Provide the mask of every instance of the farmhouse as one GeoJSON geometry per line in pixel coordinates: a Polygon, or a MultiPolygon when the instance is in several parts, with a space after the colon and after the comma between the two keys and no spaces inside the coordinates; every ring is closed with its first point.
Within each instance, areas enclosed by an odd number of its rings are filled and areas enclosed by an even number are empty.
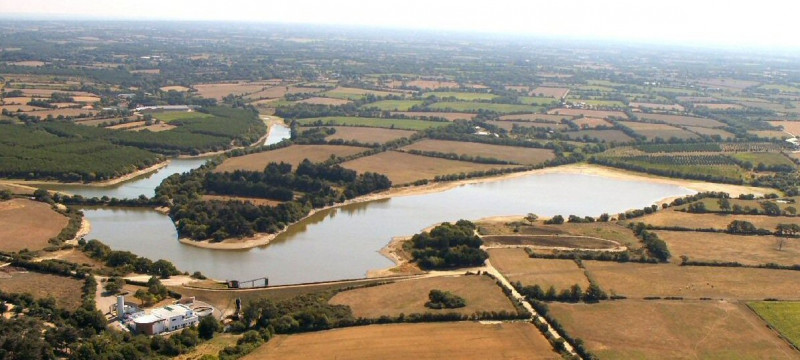
{"type": "Polygon", "coordinates": [[[133,319],[136,333],[143,333],[149,335],[153,335],[176,330],[196,325],[199,321],[198,315],[191,309],[187,306],[182,304],[176,304],[158,308],[152,309],[149,314],[139,316],[133,319]]]}

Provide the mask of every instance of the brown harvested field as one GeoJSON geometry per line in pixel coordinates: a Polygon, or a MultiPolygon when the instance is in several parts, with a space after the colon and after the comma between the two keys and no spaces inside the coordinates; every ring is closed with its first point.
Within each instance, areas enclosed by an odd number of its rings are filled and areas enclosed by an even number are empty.
{"type": "Polygon", "coordinates": [[[339,139],[347,141],[353,140],[364,143],[386,143],[386,142],[402,138],[408,137],[416,133],[415,131],[379,128],[356,127],[346,126],[337,126],[333,129],[336,129],[336,133],[327,137],[326,140],[334,140],[339,139]]]}
{"type": "Polygon", "coordinates": [[[274,200],[258,198],[239,197],[233,196],[209,195],[202,195],[202,200],[207,201],[215,200],[224,201],[236,200],[244,202],[249,202],[255,205],[275,206],[284,202],[274,200]]]}
{"type": "Polygon", "coordinates": [[[160,69],[143,69],[139,70],[131,70],[130,73],[135,74],[160,74],[160,69]]]}
{"type": "Polygon", "coordinates": [[[716,101],[717,99],[713,97],[701,96],[679,96],[675,99],[680,102],[693,102],[691,103],[700,102],[709,102],[716,101]]]}
{"type": "Polygon", "coordinates": [[[681,139],[690,139],[697,138],[697,135],[682,129],[668,125],[662,124],[644,123],[628,121],[619,121],[620,124],[629,128],[638,134],[644,136],[649,140],[655,139],[657,137],[667,140],[673,137],[681,139]]]}
{"type": "Polygon", "coordinates": [[[715,136],[715,135],[719,136],[723,139],[727,139],[736,137],[731,133],[721,129],[716,129],[701,127],[690,126],[686,126],[686,129],[701,135],[711,136],[715,136]]]}
{"type": "Polygon", "coordinates": [[[123,119],[121,118],[105,118],[103,119],[78,119],[74,121],[75,124],[87,126],[99,126],[103,124],[104,123],[108,124],[109,123],[119,121],[123,119]]]}
{"type": "Polygon", "coordinates": [[[292,164],[295,167],[306,158],[313,162],[320,162],[329,159],[331,155],[339,156],[343,157],[360,153],[369,150],[365,148],[350,146],[324,145],[294,145],[287,147],[274,150],[237,157],[228,158],[214,170],[220,172],[239,170],[262,171],[271,162],[284,162],[292,164]]]}
{"type": "Polygon", "coordinates": [[[415,118],[428,118],[433,117],[444,118],[450,121],[461,120],[471,120],[477,115],[470,113],[444,112],[391,112],[392,115],[404,115],[408,117],[415,118]]]}
{"type": "Polygon", "coordinates": [[[182,86],[165,86],[160,88],[160,90],[164,92],[174,91],[181,92],[187,92],[191,90],[190,88],[182,86]]]}
{"type": "Polygon", "coordinates": [[[388,151],[374,155],[360,158],[340,164],[343,166],[361,173],[366,172],[375,172],[386,175],[394,185],[406,184],[425,179],[432,179],[440,175],[445,175],[514,167],[507,165],[499,165],[481,164],[430,157],[415,155],[394,151],[388,151]]]}
{"type": "Polygon", "coordinates": [[[720,78],[718,79],[702,79],[698,81],[700,85],[712,88],[717,88],[733,90],[735,91],[744,89],[748,87],[759,85],[760,83],[756,81],[741,80],[729,78],[720,78]]]}
{"type": "Polygon", "coordinates": [[[145,126],[146,122],[144,121],[136,121],[132,122],[124,123],[106,127],[106,128],[110,129],[119,130],[124,130],[136,128],[145,126]]]}
{"type": "Polygon", "coordinates": [[[786,139],[792,137],[784,131],[770,130],[748,130],[748,133],[756,135],[762,138],[769,138],[786,139]]]}
{"type": "Polygon", "coordinates": [[[639,118],[664,122],[668,124],[682,126],[694,126],[711,128],[716,127],[723,127],[727,124],[711,119],[687,116],[659,114],[639,114],[639,118]]]}
{"type": "Polygon", "coordinates": [[[568,333],[583,340],[588,350],[602,359],[799,359],[800,354],[777,336],[754,314],[743,305],[722,301],[691,302],[687,301],[626,301],[603,302],[598,304],[575,304],[553,303],[549,306],[552,314],[565,328],[568,333]]]}
{"type": "Polygon", "coordinates": [[[558,290],[566,289],[578,283],[584,290],[590,285],[582,269],[572,260],[530,258],[525,250],[521,248],[496,248],[488,250],[490,256],[489,260],[511,283],[519,281],[524,285],[538,285],[546,290],[552,285],[558,290]]]}
{"type": "MultiPolygon", "coordinates": [[[[27,195],[32,195],[37,188],[17,184],[9,183],[0,183],[0,190],[9,190],[12,194],[27,195]]],[[[0,203],[0,206],[2,206],[2,203],[0,203]]]]}
{"type": "Polygon", "coordinates": [[[451,88],[458,88],[459,86],[458,82],[446,81],[442,81],[420,80],[415,80],[411,81],[408,81],[406,85],[410,87],[417,87],[421,89],[428,89],[451,88]]]}
{"type": "Polygon", "coordinates": [[[523,246],[546,247],[553,247],[577,249],[609,249],[617,247],[619,244],[615,242],[597,238],[586,237],[580,236],[564,235],[555,236],[551,235],[491,235],[482,237],[486,246],[492,247],[501,246],[523,246]]]}
{"type": "Polygon", "coordinates": [[[745,108],[742,105],[729,103],[697,103],[696,102],[695,107],[704,107],[713,110],[720,110],[741,109],[745,108]]]}
{"type": "Polygon", "coordinates": [[[524,225],[516,226],[510,223],[494,221],[479,221],[479,230],[482,235],[546,235],[550,236],[561,235],[571,235],[595,237],[613,241],[632,248],[636,248],[640,247],[640,241],[629,228],[611,222],[577,223],[566,223],[559,225],[545,225],[541,222],[538,222],[533,225],[524,225]]]}
{"type": "Polygon", "coordinates": [[[213,98],[220,100],[225,96],[231,94],[235,94],[239,95],[244,94],[250,94],[258,92],[270,87],[269,83],[259,82],[238,82],[234,83],[224,83],[202,84],[197,84],[193,86],[197,91],[200,96],[207,98],[213,98]]]}
{"type": "Polygon", "coordinates": [[[277,336],[242,359],[247,360],[265,360],[274,359],[287,360],[328,359],[345,360],[349,359],[418,360],[450,359],[471,360],[552,359],[561,359],[541,333],[530,323],[525,322],[490,324],[482,324],[475,322],[454,322],[446,323],[391,324],[363,326],[286,336],[277,336]]]}
{"type": "Polygon", "coordinates": [[[601,261],[582,261],[590,274],[605,291],[633,298],[641,298],[651,296],[667,297],[671,296],[695,299],[706,297],[717,299],[721,298],[745,300],[762,300],[766,298],[774,298],[784,300],[800,300],[800,271],[753,268],[695,266],[680,266],[673,264],[622,263],[601,261]]]}
{"type": "Polygon", "coordinates": [[[398,95],[402,95],[402,93],[397,91],[384,91],[372,90],[356,88],[336,87],[336,88],[328,92],[337,94],[341,96],[348,95],[363,95],[372,94],[378,96],[398,95]]]}
{"type": "Polygon", "coordinates": [[[680,211],[664,210],[646,216],[629,220],[629,222],[635,223],[640,222],[658,227],[665,227],[674,226],[692,229],[704,229],[708,228],[719,229],[726,229],[729,224],[735,220],[746,221],[750,222],[759,228],[762,228],[773,231],[777,225],[783,223],[798,223],[798,217],[754,215],[712,214],[694,214],[680,211]]]}
{"type": "Polygon", "coordinates": [[[413,150],[429,152],[436,152],[448,154],[452,153],[460,155],[466,155],[474,157],[493,158],[524,165],[532,165],[539,164],[551,159],[555,158],[554,151],[547,149],[540,149],[484,144],[478,143],[425,139],[401,148],[403,150],[413,150]]]}
{"type": "Polygon", "coordinates": [[[44,111],[47,109],[28,105],[18,105],[14,104],[12,105],[6,105],[0,106],[0,111],[5,110],[9,111],[10,112],[16,112],[20,111],[25,112],[31,112],[39,110],[44,111]]]}
{"type": "Polygon", "coordinates": [[[6,105],[25,105],[29,102],[33,100],[33,98],[29,97],[7,97],[2,99],[3,104],[6,105]]]}
{"type": "Polygon", "coordinates": [[[40,67],[45,65],[45,62],[39,61],[18,61],[14,62],[10,62],[7,64],[15,66],[36,67],[40,67]]]}
{"type": "Polygon", "coordinates": [[[643,108],[659,110],[678,111],[685,111],[684,107],[678,104],[662,104],[652,103],[634,102],[630,102],[629,105],[631,107],[643,108]]]}
{"type": "Polygon", "coordinates": [[[62,116],[67,117],[76,117],[82,115],[93,115],[99,112],[95,110],[75,109],[69,108],[65,109],[43,110],[26,112],[24,113],[31,116],[38,116],[44,119],[49,115],[51,115],[54,117],[62,116]]]}
{"type": "Polygon", "coordinates": [[[569,88],[557,87],[538,87],[534,89],[529,93],[532,96],[541,96],[557,98],[559,99],[564,97],[569,93],[569,88]]]}
{"type": "Polygon", "coordinates": [[[541,122],[527,121],[496,121],[492,120],[486,122],[490,124],[506,130],[511,131],[515,125],[525,128],[530,127],[546,128],[553,130],[565,130],[569,128],[569,126],[565,124],[558,124],[541,122]]]}
{"type": "Polygon", "coordinates": [[[598,118],[586,117],[572,120],[572,122],[579,126],[581,129],[594,128],[601,126],[605,126],[612,127],[613,124],[604,119],[598,118]]]}
{"type": "Polygon", "coordinates": [[[533,121],[538,120],[542,120],[556,123],[560,123],[564,119],[571,119],[575,117],[572,115],[564,115],[542,114],[538,114],[532,113],[530,114],[526,114],[506,115],[499,117],[499,120],[505,121],[510,120],[533,121]]]}
{"type": "Polygon", "coordinates": [[[165,123],[157,123],[159,124],[154,124],[152,125],[139,127],[130,129],[132,131],[140,131],[147,130],[153,132],[159,132],[164,131],[171,130],[176,128],[176,126],[165,123]]]}
{"type": "Polygon", "coordinates": [[[628,118],[624,112],[618,111],[587,110],[581,109],[571,109],[559,108],[548,111],[548,114],[554,114],[568,116],[577,116],[582,115],[586,117],[607,118],[612,117],[626,119],[628,118]]]}
{"type": "Polygon", "coordinates": [[[515,85],[505,85],[505,87],[507,90],[511,90],[516,91],[527,93],[530,91],[530,87],[529,86],[515,85]]]}
{"type": "Polygon", "coordinates": [[[71,311],[77,309],[81,304],[81,289],[83,285],[82,281],[72,278],[40,273],[28,272],[23,269],[17,269],[10,267],[0,268],[0,291],[8,293],[29,293],[36,298],[45,298],[51,296],[55,298],[57,305],[71,311]]]}
{"type": "Polygon", "coordinates": [[[11,199],[0,203],[0,251],[15,252],[25,249],[34,250],[43,249],[49,245],[49,239],[58,235],[63,228],[68,225],[68,218],[53,210],[49,204],[25,199],[11,199]]]}
{"type": "Polygon", "coordinates": [[[435,277],[400,281],[389,284],[340,292],[328,302],[335,305],[347,305],[352,309],[354,318],[378,318],[384,315],[394,317],[403,314],[407,315],[415,313],[444,313],[455,312],[467,315],[471,315],[477,312],[506,311],[514,313],[515,308],[492,278],[480,275],[450,277],[435,277]],[[466,303],[465,308],[434,310],[424,306],[429,299],[430,290],[437,290],[448,291],[465,299],[466,303]]]}
{"type": "Polygon", "coordinates": [[[194,296],[199,300],[207,302],[224,311],[233,311],[235,307],[236,298],[240,298],[243,304],[247,304],[252,301],[264,298],[275,301],[286,300],[300,295],[341,289],[347,287],[372,284],[385,281],[385,279],[366,279],[362,280],[322,283],[317,284],[301,285],[281,286],[249,290],[219,290],[227,288],[223,285],[215,284],[211,286],[204,284],[207,288],[190,287],[176,286],[169,286],[169,289],[181,294],[185,297],[189,297],[194,296]]]}
{"type": "Polygon", "coordinates": [[[76,102],[90,103],[94,103],[98,102],[102,99],[101,98],[96,96],[73,96],[73,100],[76,102]]]}
{"type": "Polygon", "coordinates": [[[83,96],[92,97],[96,97],[96,95],[88,92],[78,91],[66,91],[55,89],[43,89],[27,88],[25,89],[18,89],[27,97],[50,97],[53,93],[57,92],[62,93],[66,93],[73,97],[79,97],[83,96]]]}
{"type": "Polygon", "coordinates": [[[314,97],[298,101],[296,103],[312,104],[321,105],[329,105],[336,106],[343,105],[351,103],[350,100],[321,97],[314,97]]]}
{"type": "Polygon", "coordinates": [[[720,233],[656,231],[660,238],[667,242],[669,250],[673,255],[672,263],[680,263],[680,256],[685,255],[694,261],[704,261],[737,262],[748,265],[758,265],[772,263],[783,265],[789,265],[800,264],[800,244],[795,240],[772,236],[743,236],[720,233]]]}
{"type": "Polygon", "coordinates": [[[563,133],[573,139],[584,138],[582,137],[587,136],[591,139],[597,139],[602,142],[610,142],[625,143],[634,141],[635,140],[623,132],[619,130],[581,130],[577,131],[571,131],[563,133]]]}
{"type": "Polygon", "coordinates": [[[795,136],[800,136],[800,121],[769,121],[770,124],[774,126],[778,126],[783,128],[783,130],[795,136]]]}

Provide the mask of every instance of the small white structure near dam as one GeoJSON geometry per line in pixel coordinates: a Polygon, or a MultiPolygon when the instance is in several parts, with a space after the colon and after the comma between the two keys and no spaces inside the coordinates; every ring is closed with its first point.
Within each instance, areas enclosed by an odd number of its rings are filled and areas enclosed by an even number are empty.
{"type": "Polygon", "coordinates": [[[135,332],[150,335],[159,334],[165,332],[173,331],[196,325],[199,321],[199,317],[192,309],[185,305],[180,304],[171,305],[152,309],[149,314],[144,314],[133,318],[135,332]]]}

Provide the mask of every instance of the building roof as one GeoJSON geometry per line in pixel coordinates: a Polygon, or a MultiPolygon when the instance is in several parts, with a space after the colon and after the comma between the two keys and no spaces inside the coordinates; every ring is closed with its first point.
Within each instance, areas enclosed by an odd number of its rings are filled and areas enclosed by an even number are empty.
{"type": "Polygon", "coordinates": [[[182,304],[171,305],[152,309],[149,314],[138,317],[134,319],[134,323],[140,323],[145,324],[154,323],[158,321],[171,318],[176,316],[185,315],[193,310],[187,306],[182,304]]]}
{"type": "Polygon", "coordinates": [[[149,324],[154,323],[160,321],[164,320],[163,319],[151,314],[140,316],[134,319],[134,322],[138,324],[149,324]]]}

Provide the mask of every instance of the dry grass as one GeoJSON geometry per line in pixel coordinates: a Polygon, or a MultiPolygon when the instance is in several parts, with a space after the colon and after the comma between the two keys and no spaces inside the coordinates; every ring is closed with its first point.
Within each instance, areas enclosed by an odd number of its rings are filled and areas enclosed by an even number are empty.
{"type": "Polygon", "coordinates": [[[565,124],[559,124],[539,122],[529,121],[510,121],[504,120],[502,121],[486,121],[490,124],[506,130],[510,132],[513,129],[514,125],[524,128],[531,127],[546,128],[552,130],[565,130],[569,128],[569,126],[565,124]]]}
{"type": "Polygon", "coordinates": [[[451,88],[458,88],[459,86],[458,82],[446,81],[442,81],[420,80],[415,80],[411,81],[408,81],[406,85],[409,87],[417,87],[421,89],[428,89],[451,88]]]}
{"type": "Polygon", "coordinates": [[[476,276],[443,277],[436,277],[402,281],[380,286],[357,289],[338,293],[329,302],[335,305],[347,305],[352,309],[354,317],[375,318],[385,315],[394,317],[401,314],[426,313],[442,313],[455,312],[468,315],[478,312],[504,311],[515,312],[513,305],[493,280],[485,276],[476,276]],[[454,309],[431,310],[423,305],[429,300],[429,292],[434,289],[448,291],[465,299],[466,303],[465,307],[454,309]]]}
{"type": "Polygon", "coordinates": [[[482,237],[487,246],[526,246],[549,247],[556,247],[578,249],[609,249],[617,247],[618,243],[602,239],[568,235],[559,235],[555,236],[549,235],[492,235],[482,237]]]}
{"type": "Polygon", "coordinates": [[[709,127],[708,128],[727,126],[724,123],[711,119],[677,115],[655,114],[639,114],[639,118],[665,122],[670,125],[687,126],[709,127]]]}
{"type": "Polygon", "coordinates": [[[757,135],[758,137],[765,138],[769,138],[786,139],[792,137],[792,136],[788,134],[784,131],[768,130],[748,130],[749,134],[757,135]]]}
{"type": "Polygon", "coordinates": [[[707,214],[695,214],[678,211],[668,210],[664,210],[642,217],[629,220],[630,223],[643,222],[658,227],[678,226],[690,229],[703,229],[707,228],[724,229],[734,220],[747,221],[753,223],[756,227],[770,230],[774,230],[778,224],[796,223],[799,218],[793,217],[754,215],[707,214]]]}
{"type": "Polygon", "coordinates": [[[414,155],[393,151],[389,151],[343,163],[342,166],[356,171],[360,173],[367,172],[375,172],[386,175],[395,185],[411,183],[417,180],[430,179],[440,175],[445,175],[512,167],[507,165],[495,165],[481,164],[414,155]]]}
{"type": "Polygon", "coordinates": [[[7,293],[29,293],[36,298],[45,298],[51,296],[56,299],[57,306],[70,310],[74,310],[81,306],[81,290],[83,283],[77,279],[33,272],[16,272],[16,269],[7,267],[5,268],[0,268],[0,290],[7,293]]]}
{"type": "Polygon", "coordinates": [[[525,121],[530,121],[541,120],[556,123],[560,123],[564,119],[571,119],[575,116],[569,115],[540,114],[532,113],[527,114],[522,114],[504,115],[499,117],[499,120],[504,121],[514,120],[525,121]]]}
{"type": "Polygon", "coordinates": [[[54,117],[62,116],[65,117],[76,117],[82,115],[93,115],[99,112],[95,110],[66,108],[67,109],[41,110],[25,112],[25,114],[32,116],[36,116],[40,117],[44,120],[46,118],[50,115],[54,117]]]}
{"type": "Polygon", "coordinates": [[[137,128],[145,126],[146,122],[144,121],[136,121],[132,122],[124,123],[106,127],[108,129],[121,130],[125,130],[137,128]]]}
{"type": "Polygon", "coordinates": [[[773,263],[784,265],[800,264],[800,244],[795,240],[787,240],[783,238],[772,236],[745,236],[715,233],[657,231],[659,237],[666,242],[673,256],[672,262],[680,263],[679,256],[684,255],[695,261],[733,261],[749,265],[755,265],[773,263]],[[782,250],[777,249],[782,242],[782,250]]]}
{"type": "Polygon", "coordinates": [[[629,128],[638,134],[644,136],[649,140],[655,139],[657,137],[667,140],[673,137],[681,139],[688,139],[697,138],[697,135],[682,129],[668,125],[662,124],[645,123],[628,121],[619,121],[620,124],[629,128]]]}
{"type": "Polygon", "coordinates": [[[695,107],[704,107],[713,110],[720,110],[741,109],[745,108],[742,105],[729,103],[697,103],[696,102],[695,107]]]}
{"type": "Polygon", "coordinates": [[[309,93],[318,93],[326,90],[323,88],[300,87],[288,86],[273,86],[275,87],[270,87],[261,91],[254,92],[245,97],[251,99],[279,98],[283,97],[290,94],[309,93]]]}
{"type": "Polygon", "coordinates": [[[582,269],[572,260],[535,259],[529,257],[524,249],[518,248],[500,248],[498,249],[489,249],[490,261],[510,282],[520,282],[524,285],[538,285],[546,290],[552,285],[558,290],[566,289],[578,283],[584,290],[590,285],[582,269]]]}
{"type": "Polygon", "coordinates": [[[730,78],[720,78],[714,79],[711,78],[707,79],[702,79],[698,81],[699,84],[706,87],[715,88],[727,89],[734,90],[741,90],[750,87],[755,86],[760,84],[759,82],[755,81],[742,80],[730,78]]]}
{"type": "Polygon", "coordinates": [[[207,201],[215,200],[224,201],[236,200],[244,202],[248,202],[256,205],[275,206],[280,204],[284,202],[274,200],[258,198],[239,197],[233,196],[209,195],[202,195],[202,200],[207,201]]]}
{"type": "Polygon", "coordinates": [[[48,246],[50,238],[57,236],[68,223],[68,219],[64,216],[51,209],[50,205],[26,199],[14,199],[0,202],[0,251],[16,252],[23,249],[38,250],[48,246]]]}
{"type": "Polygon", "coordinates": [[[471,120],[477,115],[470,113],[444,112],[392,112],[391,115],[404,115],[408,117],[415,118],[428,118],[435,117],[442,118],[446,119],[450,121],[461,120],[471,120]]]}
{"type": "Polygon", "coordinates": [[[662,104],[652,103],[634,102],[630,102],[628,106],[633,107],[644,108],[660,110],[677,111],[685,111],[684,107],[678,104],[662,104]]]}
{"type": "Polygon", "coordinates": [[[301,162],[306,158],[313,162],[320,162],[329,159],[331,155],[340,156],[347,156],[366,151],[367,149],[361,147],[326,145],[294,145],[289,147],[227,159],[214,170],[220,172],[239,170],[262,171],[271,162],[284,162],[289,163],[296,167],[301,162]]]}
{"type": "Polygon", "coordinates": [[[798,353],[777,337],[753,314],[742,305],[725,302],[676,302],[614,301],[591,305],[583,304],[562,304],[554,303],[550,305],[551,312],[570,334],[583,340],[589,350],[602,359],[798,359],[798,353]]]}
{"type": "Polygon", "coordinates": [[[569,91],[569,88],[555,87],[537,87],[530,92],[530,96],[541,96],[557,98],[559,99],[565,97],[569,91]]]}
{"type": "Polygon", "coordinates": [[[800,271],[747,268],[691,266],[681,266],[670,264],[651,264],[604,262],[600,261],[583,261],[584,264],[594,279],[608,292],[635,298],[641,298],[651,296],[674,296],[694,299],[706,297],[711,298],[722,298],[746,300],[761,300],[765,298],[775,298],[785,300],[800,299],[800,271]]]}
{"type": "Polygon", "coordinates": [[[553,114],[571,116],[577,116],[582,115],[586,117],[605,118],[613,117],[627,119],[627,115],[623,112],[619,111],[607,111],[595,110],[573,109],[569,109],[559,108],[548,111],[548,114],[553,114]]]}
{"type": "Polygon", "coordinates": [[[129,130],[136,131],[140,131],[147,130],[153,132],[159,132],[164,131],[171,130],[176,128],[176,126],[165,123],[157,123],[159,124],[155,124],[147,126],[139,127],[131,129],[129,130]]]}
{"type": "Polygon", "coordinates": [[[215,359],[220,351],[229,346],[236,346],[237,341],[243,336],[241,335],[232,334],[226,333],[217,334],[210,340],[202,342],[189,352],[173,358],[175,360],[199,360],[203,358],[203,356],[212,355],[215,359]]]}
{"type": "MultiPolygon", "coordinates": [[[[571,235],[595,237],[612,241],[632,248],[636,248],[640,247],[640,242],[630,229],[611,222],[577,223],[567,223],[560,225],[545,225],[540,222],[535,223],[535,225],[524,225],[516,226],[511,223],[507,223],[502,221],[479,221],[480,233],[484,235],[571,235]]],[[[524,221],[520,217],[519,221],[524,221]]]]}
{"type": "MultiPolygon", "coordinates": [[[[271,86],[267,83],[263,82],[236,82],[234,83],[198,84],[193,86],[197,91],[198,95],[207,98],[213,98],[220,100],[224,97],[230,94],[238,94],[236,95],[249,94],[259,92],[271,86]]],[[[284,95],[276,96],[277,98],[284,95]]]]}
{"type": "Polygon", "coordinates": [[[618,130],[581,130],[577,131],[572,131],[564,133],[574,139],[582,138],[587,135],[590,139],[597,139],[602,142],[610,142],[625,143],[634,141],[634,139],[630,137],[622,131],[618,130]]]}
{"type": "Polygon", "coordinates": [[[319,97],[313,97],[302,100],[296,102],[298,103],[311,104],[324,105],[329,105],[336,106],[343,105],[351,103],[350,100],[319,97]]]}
{"type": "Polygon", "coordinates": [[[426,139],[401,148],[404,150],[412,150],[450,154],[467,155],[472,157],[493,158],[519,164],[528,165],[532,165],[539,164],[556,157],[552,150],[546,149],[523,148],[519,147],[495,145],[467,142],[450,141],[426,139]]]}
{"type": "Polygon", "coordinates": [[[394,140],[411,136],[416,132],[414,131],[378,128],[354,127],[344,126],[346,127],[332,127],[336,129],[336,133],[327,137],[326,140],[335,140],[339,139],[347,141],[357,141],[363,143],[378,143],[382,144],[394,140]]]}
{"type": "Polygon", "coordinates": [[[191,90],[190,88],[182,86],[165,86],[160,88],[160,90],[164,92],[174,91],[181,92],[187,92],[191,90]]]}
{"type": "Polygon", "coordinates": [[[102,98],[95,96],[73,96],[73,100],[76,102],[89,103],[93,103],[100,102],[102,98]]]}
{"type": "Polygon", "coordinates": [[[581,118],[573,120],[572,122],[579,126],[581,129],[590,128],[595,128],[601,126],[606,126],[611,127],[614,125],[609,122],[601,118],[597,118],[585,117],[586,118],[581,118]]]}
{"type": "Polygon", "coordinates": [[[33,98],[29,97],[7,97],[2,99],[3,104],[6,105],[25,105],[29,102],[33,100],[33,98]]]}
{"type": "Polygon", "coordinates": [[[143,69],[139,70],[131,70],[130,73],[135,74],[160,74],[160,69],[143,69]]]}
{"type": "Polygon", "coordinates": [[[719,136],[723,139],[728,139],[733,138],[736,136],[731,133],[721,129],[716,129],[701,127],[690,126],[686,126],[686,129],[701,135],[711,136],[715,136],[715,135],[719,136]]]}
{"type": "Polygon", "coordinates": [[[9,65],[19,66],[32,67],[40,67],[45,65],[45,62],[39,61],[17,61],[15,62],[9,62],[9,65]]]}
{"type": "Polygon", "coordinates": [[[444,358],[465,360],[526,359],[561,359],[540,332],[531,323],[517,323],[483,324],[471,322],[458,322],[454,323],[431,323],[375,325],[331,330],[327,331],[286,336],[278,336],[242,359],[248,360],[267,359],[296,360],[319,359],[334,359],[341,360],[352,359],[415,360],[440,359],[444,358]]]}
{"type": "Polygon", "coordinates": [[[783,128],[783,130],[796,136],[800,136],[800,121],[770,121],[769,123],[774,126],[778,126],[783,128]]]}

